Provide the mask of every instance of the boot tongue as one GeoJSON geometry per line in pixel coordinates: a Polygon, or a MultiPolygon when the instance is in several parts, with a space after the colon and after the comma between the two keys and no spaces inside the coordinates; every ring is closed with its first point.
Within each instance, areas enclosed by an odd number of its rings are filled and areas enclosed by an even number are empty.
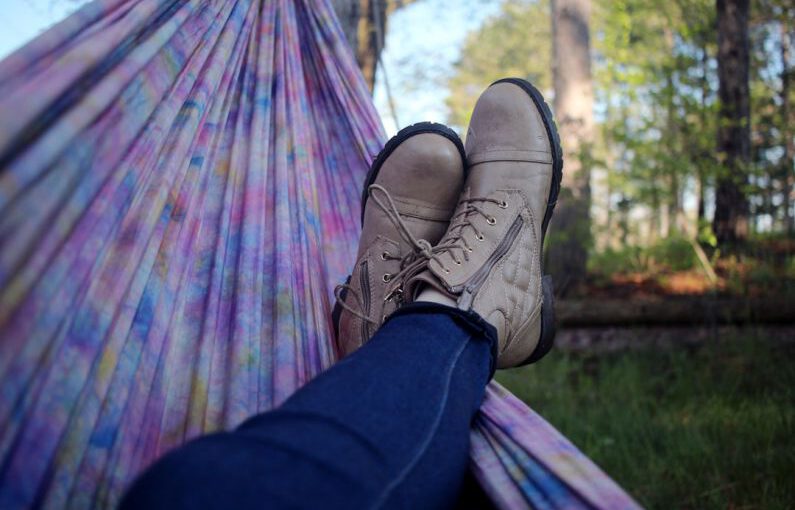
{"type": "Polygon", "coordinates": [[[454,301],[457,301],[458,296],[449,292],[436,276],[435,276],[430,270],[426,270],[421,273],[413,277],[406,283],[404,288],[410,298],[412,303],[420,293],[427,286],[435,290],[454,301]]]}

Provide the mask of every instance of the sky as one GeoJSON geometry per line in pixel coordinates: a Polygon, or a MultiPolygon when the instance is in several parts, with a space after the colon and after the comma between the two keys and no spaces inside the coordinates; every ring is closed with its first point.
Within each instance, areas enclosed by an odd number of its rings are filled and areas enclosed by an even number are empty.
{"type": "MultiPolygon", "coordinates": [[[[454,62],[460,57],[460,51],[467,33],[479,27],[487,17],[496,13],[501,0],[458,0],[452,3],[448,0],[421,0],[396,11],[389,19],[386,42],[382,57],[382,64],[377,71],[374,100],[387,132],[391,137],[399,128],[421,121],[444,122],[448,116],[444,103],[447,93],[446,80],[454,62]],[[389,107],[385,77],[389,80],[396,116],[389,107]]],[[[89,1],[87,0],[0,0],[0,21],[4,27],[0,34],[0,60],[89,1]]]]}
{"type": "Polygon", "coordinates": [[[423,0],[399,9],[389,18],[382,63],[377,72],[374,99],[388,135],[394,134],[399,128],[421,121],[445,122],[447,118],[447,109],[444,104],[447,93],[446,79],[449,75],[453,64],[459,57],[466,34],[481,26],[485,19],[497,13],[501,2],[497,0],[460,0],[453,2],[446,0],[423,0]],[[389,82],[398,122],[396,123],[388,104],[386,82],[389,82]]]}
{"type": "Polygon", "coordinates": [[[3,26],[3,30],[0,30],[0,60],[20,47],[50,26],[60,21],[73,12],[80,6],[88,2],[88,0],[0,0],[0,22],[3,26]]]}

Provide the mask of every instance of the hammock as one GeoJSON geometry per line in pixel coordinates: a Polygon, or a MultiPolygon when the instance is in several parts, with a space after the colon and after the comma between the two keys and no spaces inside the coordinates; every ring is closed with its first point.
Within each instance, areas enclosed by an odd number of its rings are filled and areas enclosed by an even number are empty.
{"type": "MultiPolygon", "coordinates": [[[[235,426],[249,416],[274,406],[335,361],[330,320],[331,290],[349,271],[359,232],[359,190],[369,163],[383,145],[384,134],[365,85],[327,0],[96,0],[0,63],[0,509],[113,507],[132,478],[164,452],[202,433],[235,426]]],[[[492,382],[472,432],[472,466],[479,483],[499,508],[634,508],[636,504],[576,448],[516,398],[492,382]]]]}

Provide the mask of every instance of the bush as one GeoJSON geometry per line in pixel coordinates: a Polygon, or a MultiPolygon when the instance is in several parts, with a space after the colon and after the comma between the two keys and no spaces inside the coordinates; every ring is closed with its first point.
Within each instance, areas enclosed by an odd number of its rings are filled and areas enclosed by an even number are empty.
{"type": "Polygon", "coordinates": [[[692,246],[688,240],[680,237],[670,237],[662,240],[649,248],[650,256],[654,260],[655,264],[669,270],[676,271],[684,271],[692,269],[698,264],[697,258],[692,246]]]}
{"type": "Polygon", "coordinates": [[[601,252],[592,253],[589,259],[589,271],[596,276],[607,277],[615,274],[643,272],[686,271],[694,268],[699,264],[693,249],[688,240],[681,237],[671,237],[662,240],[649,247],[628,246],[618,249],[609,248],[601,252]]]}
{"type": "Polygon", "coordinates": [[[609,248],[601,252],[594,253],[589,256],[588,264],[590,273],[600,276],[610,276],[614,274],[637,272],[645,272],[649,270],[649,259],[648,254],[643,248],[636,246],[627,246],[620,249],[615,249],[609,248]]]}

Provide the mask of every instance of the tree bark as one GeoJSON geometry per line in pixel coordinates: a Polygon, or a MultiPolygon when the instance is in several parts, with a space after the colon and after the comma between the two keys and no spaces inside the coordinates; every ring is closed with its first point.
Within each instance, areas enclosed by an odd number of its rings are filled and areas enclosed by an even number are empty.
{"type": "Polygon", "coordinates": [[[358,27],[360,15],[360,4],[359,0],[330,0],[335,11],[343,31],[349,44],[350,48],[355,49],[358,45],[358,27]]]}
{"type": "Polygon", "coordinates": [[[783,163],[784,167],[783,184],[783,202],[785,231],[789,234],[795,233],[795,213],[791,213],[791,199],[795,185],[795,170],[794,166],[795,150],[795,138],[792,133],[790,120],[790,77],[791,71],[788,66],[790,47],[790,37],[788,26],[785,22],[781,22],[780,26],[782,67],[781,74],[782,89],[781,94],[781,113],[783,118],[782,127],[784,134],[784,151],[783,163]]]}
{"type": "Polygon", "coordinates": [[[379,0],[331,0],[349,44],[355,55],[359,66],[371,91],[374,87],[376,70],[379,56],[384,43],[386,12],[387,3],[379,0]]]}
{"type": "Polygon", "coordinates": [[[718,67],[720,108],[717,147],[718,156],[721,167],[716,184],[715,211],[713,229],[720,244],[734,244],[745,239],[749,232],[748,204],[744,189],[747,182],[748,168],[750,161],[749,50],[748,20],[749,12],[749,0],[717,0],[718,42],[718,67]]]}
{"type": "MultiPolygon", "coordinates": [[[[697,219],[696,228],[697,234],[700,230],[702,221],[706,219],[706,206],[705,195],[707,180],[704,169],[704,165],[710,162],[710,154],[699,153],[697,169],[697,184],[698,188],[697,201],[697,219]]],[[[709,57],[706,40],[702,40],[701,51],[701,70],[700,85],[701,91],[699,116],[701,121],[701,125],[706,129],[707,121],[706,115],[707,111],[707,98],[709,91],[709,82],[708,78],[709,66],[709,57]]]]}
{"type": "Polygon", "coordinates": [[[351,48],[354,52],[359,66],[371,91],[374,89],[376,71],[380,55],[385,43],[386,26],[388,16],[396,9],[412,2],[414,0],[332,0],[332,4],[351,48]]]}
{"type": "Polygon", "coordinates": [[[590,228],[590,173],[589,154],[593,139],[593,91],[591,73],[589,23],[590,13],[590,0],[552,0],[551,6],[552,11],[554,106],[563,148],[565,165],[560,199],[553,219],[547,260],[549,269],[555,279],[559,294],[566,295],[580,287],[586,277],[587,252],[591,237],[590,228]]]}

